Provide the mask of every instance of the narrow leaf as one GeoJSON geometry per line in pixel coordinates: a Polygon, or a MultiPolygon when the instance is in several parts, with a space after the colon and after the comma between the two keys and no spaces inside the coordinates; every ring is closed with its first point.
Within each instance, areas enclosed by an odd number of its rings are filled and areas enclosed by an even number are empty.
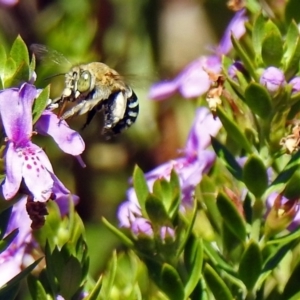
{"type": "Polygon", "coordinates": [[[223,280],[213,268],[207,263],[206,264],[204,270],[204,274],[205,280],[206,282],[213,294],[215,299],[230,300],[234,299],[234,298],[226,284],[223,280]]]}
{"type": "Polygon", "coordinates": [[[162,290],[169,298],[169,299],[176,300],[183,300],[185,299],[184,288],[183,284],[178,273],[177,272],[175,268],[168,264],[164,264],[162,268],[160,279],[160,286],[162,290]]]}
{"type": "Polygon", "coordinates": [[[253,112],[262,118],[268,118],[272,112],[272,103],[271,98],[268,92],[265,87],[257,83],[253,82],[248,85],[248,86],[245,91],[245,101],[246,103],[253,112]]]}
{"type": "Polygon", "coordinates": [[[259,277],[260,274],[262,269],[262,257],[259,246],[254,241],[250,241],[242,256],[238,271],[239,273],[240,279],[244,282],[249,292],[253,289],[256,282],[259,277]]]}
{"type": "Polygon", "coordinates": [[[245,135],[241,130],[239,125],[236,124],[224,111],[221,107],[217,107],[217,114],[221,121],[228,134],[232,139],[246,151],[249,153],[252,153],[252,147],[245,135]]]}
{"type": "Polygon", "coordinates": [[[246,226],[244,220],[234,204],[233,201],[230,200],[227,195],[226,195],[222,192],[220,192],[217,197],[217,205],[220,212],[224,220],[224,221],[228,227],[237,238],[241,241],[245,241],[246,235],[246,226]]]}
{"type": "Polygon", "coordinates": [[[243,180],[249,190],[257,197],[259,197],[264,193],[268,186],[268,178],[267,171],[262,161],[259,157],[255,155],[251,155],[247,160],[244,166],[243,171],[243,180]]]}
{"type": "Polygon", "coordinates": [[[211,136],[211,142],[215,152],[225,165],[226,167],[229,171],[236,179],[241,181],[243,172],[241,167],[237,162],[234,157],[228,149],[215,138],[211,136]]]}

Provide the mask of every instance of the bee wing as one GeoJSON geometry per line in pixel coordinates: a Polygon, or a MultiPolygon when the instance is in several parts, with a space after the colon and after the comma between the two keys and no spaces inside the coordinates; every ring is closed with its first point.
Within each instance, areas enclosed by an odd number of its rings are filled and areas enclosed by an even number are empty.
{"type": "Polygon", "coordinates": [[[69,60],[61,53],[55,50],[51,49],[44,45],[40,44],[31,44],[30,47],[31,52],[35,55],[38,60],[42,61],[51,62],[60,65],[71,66],[71,64],[69,60]]]}

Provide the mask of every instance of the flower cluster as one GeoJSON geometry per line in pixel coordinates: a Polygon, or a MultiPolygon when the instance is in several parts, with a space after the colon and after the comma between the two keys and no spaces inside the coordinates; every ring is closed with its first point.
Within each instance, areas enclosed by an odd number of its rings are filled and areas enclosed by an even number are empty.
{"type": "MultiPolygon", "coordinates": [[[[182,197],[181,201],[183,210],[187,206],[191,206],[193,202],[193,197],[195,188],[201,180],[203,175],[209,171],[215,160],[215,155],[213,151],[206,149],[210,144],[211,136],[215,136],[221,128],[221,123],[218,118],[215,119],[207,108],[202,107],[197,110],[194,122],[190,131],[185,148],[181,151],[185,155],[166,163],[145,174],[149,190],[152,191],[155,180],[162,178],[169,180],[173,169],[178,174],[180,183],[182,197]]],[[[121,204],[118,213],[118,218],[120,223],[120,227],[130,228],[134,234],[143,232],[144,234],[151,235],[153,234],[151,223],[143,217],[139,205],[134,189],[130,188],[127,193],[128,200],[121,204]]],[[[163,237],[166,233],[171,234],[169,229],[162,229],[163,237]]]]}

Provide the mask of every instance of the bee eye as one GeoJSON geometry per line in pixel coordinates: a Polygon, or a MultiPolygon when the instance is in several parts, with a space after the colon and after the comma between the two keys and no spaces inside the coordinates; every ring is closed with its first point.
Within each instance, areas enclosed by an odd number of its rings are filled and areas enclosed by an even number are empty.
{"type": "Polygon", "coordinates": [[[85,71],[81,73],[77,83],[77,90],[80,92],[85,92],[89,90],[91,85],[91,75],[89,71],[85,71]]]}

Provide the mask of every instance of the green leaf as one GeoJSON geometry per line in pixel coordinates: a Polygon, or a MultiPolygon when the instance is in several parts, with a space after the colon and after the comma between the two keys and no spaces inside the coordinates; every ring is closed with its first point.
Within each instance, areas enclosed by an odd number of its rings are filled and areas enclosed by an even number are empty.
{"type": "Polygon", "coordinates": [[[213,246],[212,246],[211,242],[210,242],[203,240],[203,243],[205,255],[207,255],[209,259],[216,268],[221,269],[231,274],[236,274],[236,272],[234,268],[230,265],[227,259],[220,255],[222,254],[213,246]]]}
{"type": "Polygon", "coordinates": [[[299,23],[300,21],[300,2],[297,0],[289,0],[287,3],[285,11],[285,15],[286,23],[288,23],[292,21],[293,20],[297,23],[299,23]]]}
{"type": "Polygon", "coordinates": [[[47,299],[47,294],[44,288],[42,283],[36,277],[32,275],[29,275],[27,278],[27,282],[30,293],[32,300],[42,300],[47,299]]]}
{"type": "Polygon", "coordinates": [[[268,178],[267,171],[262,161],[259,157],[255,155],[251,155],[247,160],[244,166],[243,171],[243,180],[249,190],[257,197],[259,197],[264,193],[268,186],[268,178]]]}
{"type": "Polygon", "coordinates": [[[264,119],[269,117],[272,112],[272,103],[270,95],[265,87],[260,85],[260,84],[252,82],[248,86],[245,91],[245,101],[246,103],[253,112],[259,116],[264,119]]]}
{"type": "Polygon", "coordinates": [[[287,32],[284,46],[285,50],[284,57],[284,69],[286,77],[288,78],[294,74],[298,67],[299,56],[300,56],[299,50],[300,46],[299,31],[298,27],[294,20],[292,20],[290,24],[287,32]]]}
{"type": "Polygon", "coordinates": [[[113,289],[117,271],[117,256],[116,251],[114,251],[112,257],[112,258],[109,263],[108,271],[108,275],[103,279],[103,291],[106,297],[109,298],[112,294],[113,289]]]}
{"type": "Polygon", "coordinates": [[[253,61],[244,50],[240,44],[240,42],[233,36],[235,35],[231,35],[231,39],[233,46],[241,60],[244,64],[246,69],[255,81],[258,81],[258,77],[255,70],[255,66],[253,65],[253,61]]]}
{"type": "Polygon", "coordinates": [[[282,295],[282,299],[289,299],[297,293],[299,292],[299,287],[300,269],[300,264],[299,262],[293,270],[286,284],[282,295]]]}
{"type": "Polygon", "coordinates": [[[76,258],[72,256],[64,263],[62,273],[57,276],[60,287],[60,292],[63,297],[67,299],[71,299],[71,297],[75,295],[76,291],[80,288],[81,278],[82,278],[81,265],[77,258],[76,258]]]}
{"type": "Polygon", "coordinates": [[[193,235],[191,235],[186,245],[184,253],[184,260],[187,271],[188,277],[187,282],[185,286],[185,295],[186,299],[188,298],[195,288],[199,281],[202,276],[203,254],[203,245],[202,240],[198,238],[193,235]]]}
{"type": "Polygon", "coordinates": [[[295,172],[300,166],[300,151],[299,151],[292,155],[292,156],[290,160],[284,168],[278,175],[267,190],[267,194],[271,194],[270,193],[275,191],[277,192],[281,191],[285,188],[286,184],[291,177],[292,177],[295,172]]]}
{"type": "Polygon", "coordinates": [[[19,230],[17,229],[15,229],[6,236],[5,237],[4,239],[0,240],[0,253],[6,249],[7,249],[7,248],[18,234],[19,232],[19,230]]]}
{"type": "MultiPolygon", "coordinates": [[[[29,66],[29,53],[26,45],[20,36],[18,36],[14,42],[11,48],[9,56],[15,61],[17,67],[24,63],[28,66],[29,66]]],[[[29,79],[28,77],[27,81],[29,79]]]]}
{"type": "Polygon", "coordinates": [[[230,119],[223,109],[221,107],[217,107],[217,114],[221,121],[228,134],[232,139],[246,151],[249,153],[252,153],[252,147],[245,135],[241,130],[239,125],[235,123],[232,119],[230,119]]]}
{"type": "Polygon", "coordinates": [[[138,200],[142,210],[143,212],[145,209],[145,203],[149,193],[147,182],[144,175],[143,171],[137,166],[136,165],[134,170],[133,177],[133,183],[134,189],[136,193],[138,200]]]}
{"type": "Polygon", "coordinates": [[[6,88],[10,87],[11,81],[12,83],[12,78],[17,69],[17,67],[15,61],[10,57],[6,60],[5,64],[3,78],[3,84],[4,88],[6,88]]]}
{"type": "Polygon", "coordinates": [[[127,246],[131,248],[135,245],[133,243],[125,234],[115,227],[110,223],[103,217],[102,216],[102,221],[105,226],[114,234],[127,246]]]}
{"type": "Polygon", "coordinates": [[[241,241],[244,242],[246,237],[246,226],[245,222],[243,218],[232,201],[222,192],[220,192],[217,197],[217,205],[221,215],[222,215],[224,221],[233,234],[241,241]]]}
{"type": "Polygon", "coordinates": [[[263,40],[265,33],[265,25],[266,21],[263,15],[261,14],[259,14],[255,20],[253,27],[252,42],[254,48],[254,52],[256,55],[256,60],[259,65],[262,61],[261,54],[262,50],[262,46],[263,40]]]}
{"type": "Polygon", "coordinates": [[[280,32],[278,28],[272,21],[268,20],[266,24],[265,24],[267,35],[264,37],[262,45],[262,57],[264,62],[266,66],[274,66],[279,67],[280,65],[283,54],[283,50],[282,39],[280,32]]]}
{"type": "Polygon", "coordinates": [[[170,179],[170,184],[169,184],[172,191],[172,197],[171,202],[168,208],[167,209],[168,214],[170,219],[174,219],[178,212],[181,202],[181,191],[179,178],[176,172],[172,168],[170,179]]]}
{"type": "Polygon", "coordinates": [[[243,172],[242,169],[235,159],[234,157],[228,149],[215,138],[211,136],[211,142],[214,150],[217,155],[222,161],[231,174],[238,180],[242,181],[242,176],[243,172]]]}
{"type": "Polygon", "coordinates": [[[145,206],[146,211],[149,218],[153,224],[154,225],[158,225],[160,226],[168,224],[170,221],[168,215],[164,206],[161,200],[154,195],[153,194],[149,194],[146,201],[145,206]]]}
{"type": "Polygon", "coordinates": [[[98,280],[96,284],[93,288],[92,291],[89,292],[88,296],[83,299],[86,300],[97,300],[102,287],[103,277],[102,275],[101,275],[98,280]]]}
{"type": "Polygon", "coordinates": [[[46,107],[49,99],[50,90],[50,86],[48,85],[47,87],[43,89],[39,95],[35,100],[33,104],[33,124],[35,124],[38,119],[39,119],[46,107]]]}
{"type": "Polygon", "coordinates": [[[223,280],[213,268],[207,263],[206,262],[204,270],[204,274],[205,280],[206,282],[213,294],[215,299],[230,300],[234,299],[234,298],[226,284],[223,280]]]}
{"type": "Polygon", "coordinates": [[[160,286],[162,290],[169,298],[169,299],[176,300],[183,300],[185,299],[184,288],[183,284],[178,273],[177,272],[175,268],[170,265],[165,263],[162,268],[160,276],[160,286]]]}
{"type": "Polygon", "coordinates": [[[240,278],[244,283],[249,291],[251,291],[254,287],[256,282],[259,277],[262,270],[262,257],[260,249],[258,244],[253,241],[250,241],[242,256],[238,271],[239,273],[240,278]]]}

